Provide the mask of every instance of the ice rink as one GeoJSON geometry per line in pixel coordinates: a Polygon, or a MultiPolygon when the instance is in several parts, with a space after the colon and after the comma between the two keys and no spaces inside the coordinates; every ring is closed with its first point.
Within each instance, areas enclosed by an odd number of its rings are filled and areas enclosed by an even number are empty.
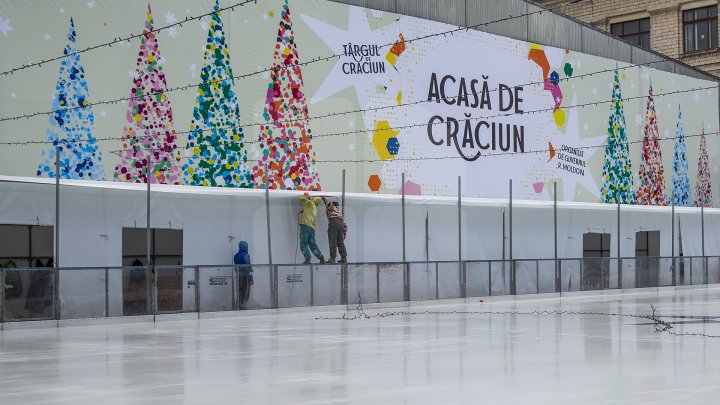
{"type": "MultiPolygon", "coordinates": [[[[30,330],[5,330],[0,341],[0,404],[326,404],[330,403],[375,404],[679,404],[717,404],[720,399],[720,337],[678,336],[655,330],[656,323],[642,318],[592,314],[501,314],[505,311],[575,311],[649,315],[654,304],[659,318],[672,324],[672,331],[720,335],[720,288],[712,287],[673,292],[631,293],[515,301],[376,309],[363,308],[366,315],[406,310],[431,313],[342,320],[315,319],[320,316],[339,316],[344,312],[307,309],[286,315],[269,312],[234,314],[211,319],[117,325],[99,325],[30,330]],[[496,314],[454,314],[433,311],[492,311],[496,314]]],[[[353,309],[346,315],[357,316],[353,309]]]]}

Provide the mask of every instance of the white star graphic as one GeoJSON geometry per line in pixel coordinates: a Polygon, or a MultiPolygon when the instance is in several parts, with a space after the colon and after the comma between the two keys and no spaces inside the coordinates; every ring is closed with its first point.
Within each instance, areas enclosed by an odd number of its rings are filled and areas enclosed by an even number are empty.
{"type": "Polygon", "coordinates": [[[95,4],[93,0],[90,0],[87,4],[88,9],[93,10],[95,8],[95,4]]]}
{"type": "Polygon", "coordinates": [[[694,92],[693,97],[693,99],[697,102],[699,102],[700,98],[700,96],[699,92],[694,92]]]}
{"type": "Polygon", "coordinates": [[[350,122],[349,120],[348,126],[351,128],[353,128],[355,124],[353,120],[351,120],[350,122]]]}
{"type": "Polygon", "coordinates": [[[201,19],[200,22],[200,26],[203,31],[207,31],[209,27],[209,23],[204,19],[201,19]]]}
{"type": "Polygon", "coordinates": [[[165,65],[166,61],[167,60],[163,57],[161,56],[157,58],[157,61],[158,65],[163,66],[165,65]]]}
{"type": "Polygon", "coordinates": [[[49,33],[45,33],[44,35],[44,39],[47,41],[51,39],[51,35],[49,33]]]}
{"type": "Polygon", "coordinates": [[[177,36],[177,32],[176,27],[171,27],[167,29],[167,35],[172,38],[174,38],[177,36]]]}
{"type": "Polygon", "coordinates": [[[137,79],[139,76],[139,74],[137,70],[132,69],[128,71],[128,76],[133,79],[137,79]]]}
{"type": "Polygon", "coordinates": [[[170,11],[168,11],[164,16],[166,23],[171,24],[175,23],[176,22],[176,18],[175,14],[170,11]]]}
{"type": "Polygon", "coordinates": [[[65,13],[65,9],[61,7],[59,10],[60,13],[63,14],[65,13]]]}
{"type": "Polygon", "coordinates": [[[350,143],[349,145],[348,143],[348,150],[350,151],[354,151],[354,144],[350,143]]]}
{"type": "Polygon", "coordinates": [[[583,124],[583,129],[587,131],[589,129],[589,125],[586,123],[583,124]]]}
{"type": "Polygon", "coordinates": [[[12,27],[10,25],[10,21],[11,20],[0,17],[0,33],[1,31],[5,37],[9,31],[12,31],[12,27]]]}
{"type": "Polygon", "coordinates": [[[103,110],[103,111],[100,112],[100,116],[102,117],[106,117],[107,116],[107,112],[103,110]]]}
{"type": "Polygon", "coordinates": [[[643,122],[643,118],[642,118],[641,114],[637,113],[638,114],[635,114],[634,122],[638,127],[641,126],[642,122],[643,122]]]}
{"type": "Polygon", "coordinates": [[[597,95],[598,94],[598,90],[597,87],[593,87],[592,90],[591,89],[593,95],[597,95]]]}
{"type": "Polygon", "coordinates": [[[10,95],[13,99],[14,98],[16,97],[16,93],[15,92],[11,92],[10,95]]]}

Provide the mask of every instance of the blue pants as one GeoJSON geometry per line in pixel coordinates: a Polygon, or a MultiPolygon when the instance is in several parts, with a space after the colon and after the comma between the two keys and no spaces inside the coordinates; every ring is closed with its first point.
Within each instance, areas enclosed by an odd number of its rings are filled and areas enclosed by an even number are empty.
{"type": "Polygon", "coordinates": [[[300,227],[300,248],[303,255],[306,261],[311,259],[311,251],[320,261],[324,258],[322,254],[317,245],[315,238],[315,229],[307,225],[301,224],[300,227]]]}

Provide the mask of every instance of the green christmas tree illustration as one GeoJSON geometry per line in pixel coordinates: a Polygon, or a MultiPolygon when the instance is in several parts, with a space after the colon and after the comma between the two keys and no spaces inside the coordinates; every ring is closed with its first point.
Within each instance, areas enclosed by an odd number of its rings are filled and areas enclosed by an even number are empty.
{"type": "Polygon", "coordinates": [[[631,162],[629,155],[629,150],[622,99],[617,66],[614,73],[614,81],[611,106],[611,114],[608,121],[607,143],[605,147],[605,160],[603,166],[601,194],[601,202],[616,204],[633,204],[635,200],[635,194],[633,190],[633,180],[631,162]]]}
{"type": "Polygon", "coordinates": [[[205,48],[204,61],[201,71],[201,82],[199,86],[188,137],[187,150],[188,162],[183,165],[183,173],[187,184],[204,186],[247,187],[251,186],[243,133],[240,123],[240,113],[236,94],[233,89],[235,84],[229,57],[229,53],[218,4],[216,0],[210,24],[205,48]]]}

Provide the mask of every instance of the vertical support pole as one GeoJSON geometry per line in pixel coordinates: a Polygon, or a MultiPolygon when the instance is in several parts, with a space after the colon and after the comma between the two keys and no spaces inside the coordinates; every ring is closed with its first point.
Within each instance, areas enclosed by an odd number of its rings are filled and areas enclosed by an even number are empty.
{"type": "Polygon", "coordinates": [[[553,207],[554,229],[554,253],[555,275],[555,292],[559,293],[561,288],[560,283],[560,278],[558,262],[558,240],[557,217],[557,182],[553,182],[553,192],[554,198],[553,207]]]}
{"type": "Polygon", "coordinates": [[[199,270],[199,266],[194,266],[195,291],[195,308],[198,314],[198,319],[200,316],[201,309],[200,302],[200,285],[199,270]]]}
{"type": "Polygon", "coordinates": [[[346,171],[344,168],[342,171],[342,184],[341,205],[341,210],[344,216],[345,212],[345,204],[346,184],[346,171]]]}
{"type": "Polygon", "coordinates": [[[405,262],[406,260],[406,237],[405,214],[405,173],[403,172],[401,176],[402,185],[401,186],[401,202],[402,216],[401,214],[402,222],[402,261],[405,262]]]}
{"type": "Polygon", "coordinates": [[[265,192],[266,214],[266,221],[268,244],[268,264],[272,267],[273,263],[272,258],[272,249],[271,234],[270,215],[269,192],[269,178],[268,167],[269,166],[265,165],[265,192]]]}
{"type": "MultiPolygon", "coordinates": [[[[376,303],[380,303],[380,265],[378,264],[374,267],[376,267],[376,303]]],[[[403,275],[403,292],[404,290],[405,282],[404,277],[404,273],[403,275]]]]}
{"type": "Polygon", "coordinates": [[[707,259],[705,253],[705,248],[704,215],[704,201],[701,205],[701,249],[703,264],[703,284],[707,284],[708,280],[708,276],[707,259]]]}
{"type": "Polygon", "coordinates": [[[671,215],[671,268],[672,286],[677,286],[676,279],[676,270],[675,247],[675,200],[673,194],[672,198],[671,215]]]}
{"type": "MultiPolygon", "coordinates": [[[[4,306],[5,292],[4,294],[5,288],[5,275],[4,268],[0,266],[0,326],[4,321],[4,306]]],[[[0,331],[1,329],[2,331],[2,327],[0,327],[0,331]]]]}
{"type": "Polygon", "coordinates": [[[458,198],[457,202],[458,210],[458,261],[459,279],[460,283],[459,288],[463,298],[466,298],[466,277],[465,267],[462,262],[463,259],[462,254],[462,183],[461,176],[458,176],[457,183],[458,181],[458,198]]]}
{"type": "Polygon", "coordinates": [[[56,158],[55,163],[55,224],[54,228],[55,234],[55,247],[54,258],[55,268],[53,271],[53,312],[55,320],[59,320],[61,315],[60,307],[59,280],[59,273],[60,261],[59,257],[60,251],[60,234],[59,230],[60,220],[60,162],[59,158],[60,148],[58,147],[55,151],[56,158]]]}
{"type": "Polygon", "coordinates": [[[152,246],[151,223],[151,184],[150,177],[151,173],[152,155],[153,151],[149,148],[146,166],[146,182],[147,186],[146,191],[146,266],[146,273],[150,272],[145,279],[150,281],[149,290],[149,296],[150,300],[149,307],[151,314],[155,315],[155,297],[154,293],[155,285],[155,272],[151,262],[152,258],[151,254],[152,246]]]}
{"type": "Polygon", "coordinates": [[[310,307],[314,306],[314,272],[315,266],[309,266],[310,268],[310,307]]]}
{"type": "Polygon", "coordinates": [[[512,184],[512,178],[509,181],[509,249],[510,271],[510,276],[511,278],[510,283],[511,295],[516,295],[516,277],[515,268],[513,260],[513,237],[512,214],[513,207],[512,184]]]}
{"type": "Polygon", "coordinates": [[[618,269],[618,288],[621,289],[623,288],[622,279],[622,266],[621,243],[621,205],[618,201],[617,208],[617,247],[618,269]]]}
{"type": "Polygon", "coordinates": [[[106,317],[109,317],[109,277],[109,269],[105,267],[104,271],[105,291],[105,311],[106,317]]]}

